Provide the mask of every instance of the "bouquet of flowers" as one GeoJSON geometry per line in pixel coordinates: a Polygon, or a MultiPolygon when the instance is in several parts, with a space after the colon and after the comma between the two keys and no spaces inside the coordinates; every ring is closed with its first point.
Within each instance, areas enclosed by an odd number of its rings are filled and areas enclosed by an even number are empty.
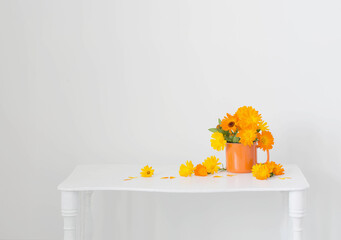
{"type": "Polygon", "coordinates": [[[234,115],[227,114],[222,120],[218,118],[218,125],[214,128],[210,128],[209,131],[213,132],[212,136],[211,143],[212,148],[219,151],[224,150],[226,143],[240,143],[244,145],[251,146],[254,144],[258,144],[258,147],[264,151],[268,150],[273,148],[274,143],[274,139],[270,131],[267,123],[263,121],[260,113],[250,106],[245,106],[238,108],[234,115]]]}

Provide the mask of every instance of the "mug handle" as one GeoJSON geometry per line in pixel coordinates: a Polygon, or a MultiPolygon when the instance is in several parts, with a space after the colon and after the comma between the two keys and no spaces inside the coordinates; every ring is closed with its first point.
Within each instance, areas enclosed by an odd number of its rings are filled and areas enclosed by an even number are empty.
{"type": "MultiPolygon", "coordinates": [[[[267,161],[265,162],[269,162],[270,158],[269,151],[269,149],[266,150],[267,154],[267,161]]],[[[257,148],[259,148],[258,143],[256,147],[257,148]]]]}

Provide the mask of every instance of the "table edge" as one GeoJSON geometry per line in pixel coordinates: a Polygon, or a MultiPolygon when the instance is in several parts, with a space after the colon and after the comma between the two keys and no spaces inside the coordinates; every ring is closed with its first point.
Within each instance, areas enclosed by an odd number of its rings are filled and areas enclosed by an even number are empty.
{"type": "Polygon", "coordinates": [[[108,188],[104,188],[106,187],[100,188],[62,188],[58,187],[58,191],[69,191],[67,192],[73,191],[77,192],[88,191],[109,191],[130,192],[140,192],[161,193],[218,193],[239,192],[285,192],[298,191],[302,191],[306,190],[310,188],[309,184],[308,186],[299,188],[294,188],[272,189],[242,189],[220,190],[213,190],[199,191],[195,190],[191,191],[186,190],[180,191],[182,190],[175,190],[173,191],[165,189],[137,189],[115,188],[116,189],[108,188]]]}

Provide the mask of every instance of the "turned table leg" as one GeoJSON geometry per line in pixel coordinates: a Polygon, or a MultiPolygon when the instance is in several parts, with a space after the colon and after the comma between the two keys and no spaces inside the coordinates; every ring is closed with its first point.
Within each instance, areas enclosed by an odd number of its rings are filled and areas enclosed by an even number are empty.
{"type": "Polygon", "coordinates": [[[289,216],[292,221],[292,240],[303,240],[302,235],[302,228],[303,230],[302,221],[305,214],[306,204],[305,195],[305,191],[292,191],[290,192],[289,193],[289,216]]]}
{"type": "Polygon", "coordinates": [[[85,191],[80,193],[80,212],[79,216],[80,220],[80,235],[79,239],[82,240],[92,240],[92,220],[91,203],[91,199],[93,191],[85,191]]]}
{"type": "Polygon", "coordinates": [[[62,215],[64,219],[64,240],[77,240],[77,235],[76,231],[77,231],[76,227],[77,223],[77,217],[79,205],[79,194],[78,192],[68,191],[62,191],[61,196],[61,209],[62,215]]]}

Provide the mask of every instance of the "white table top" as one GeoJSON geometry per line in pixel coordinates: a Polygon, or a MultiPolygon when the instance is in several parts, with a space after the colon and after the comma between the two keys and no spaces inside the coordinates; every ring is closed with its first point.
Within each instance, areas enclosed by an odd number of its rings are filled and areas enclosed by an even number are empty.
{"type": "Polygon", "coordinates": [[[285,174],[281,176],[274,176],[266,180],[258,180],[250,174],[235,174],[224,171],[205,177],[194,176],[190,177],[183,177],[179,176],[179,166],[159,165],[152,165],[155,170],[153,177],[147,178],[140,177],[140,169],[144,166],[136,165],[114,164],[103,164],[99,165],[81,165],[77,166],[70,176],[57,187],[62,191],[90,191],[103,190],[126,191],[161,192],[178,193],[205,193],[259,191],[291,191],[308,189],[309,185],[301,171],[296,165],[285,165],[285,174]],[[175,179],[161,179],[161,177],[169,177],[174,175],[175,179]],[[130,177],[139,177],[131,180],[124,180],[130,177]],[[215,176],[223,176],[221,177],[213,177],[215,176]],[[234,176],[227,176],[229,174],[234,176]]]}

